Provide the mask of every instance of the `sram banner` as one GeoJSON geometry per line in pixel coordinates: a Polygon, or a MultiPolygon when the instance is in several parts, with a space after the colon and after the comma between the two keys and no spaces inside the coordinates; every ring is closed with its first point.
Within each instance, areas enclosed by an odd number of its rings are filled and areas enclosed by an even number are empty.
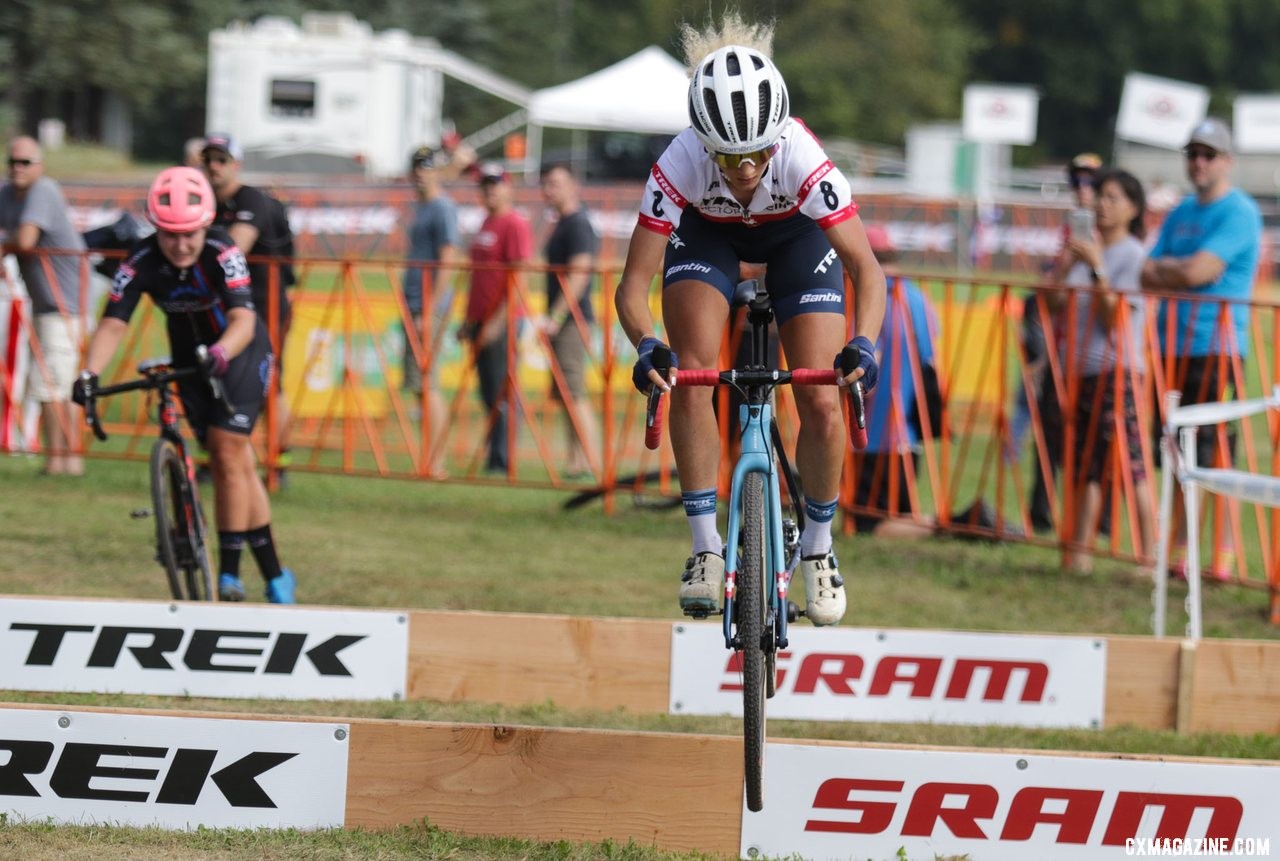
{"type": "Polygon", "coordinates": [[[7,598],[0,603],[0,689],[36,691],[118,692],[157,695],[292,699],[390,699],[403,697],[407,675],[408,624],[405,615],[390,612],[254,607],[227,604],[72,601],[7,598]]]}
{"type": "Polygon", "coordinates": [[[315,828],[344,826],[350,728],[340,724],[206,719],[128,714],[87,713],[0,709],[0,811],[28,819],[73,824],[102,823],[187,829],[199,826],[249,828],[315,828]]]}
{"type": "Polygon", "coordinates": [[[832,746],[766,745],[763,812],[743,810],[741,857],[800,857],[808,859],[967,857],[976,861],[1042,859],[1096,861],[1162,853],[1161,847],[1204,847],[1206,851],[1185,854],[1264,854],[1278,834],[1275,800],[1280,790],[1280,771],[1273,762],[1256,766],[983,752],[864,749],[832,746]]]}
{"type": "MultiPolygon", "coordinates": [[[[1093,638],[837,628],[816,629],[792,625],[789,646],[778,654],[778,691],[767,707],[770,718],[1011,725],[1043,727],[1100,727],[1104,708],[1106,642],[1093,638]]],[[[672,639],[670,712],[681,714],[741,714],[741,661],[739,653],[726,651],[719,625],[674,625],[672,639]]]]}

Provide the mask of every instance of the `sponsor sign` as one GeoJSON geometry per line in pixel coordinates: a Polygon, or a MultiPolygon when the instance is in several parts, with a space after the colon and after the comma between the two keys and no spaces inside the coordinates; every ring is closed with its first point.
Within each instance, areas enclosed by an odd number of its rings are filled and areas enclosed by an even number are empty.
{"type": "Polygon", "coordinates": [[[102,823],[187,829],[198,827],[273,828],[341,827],[345,820],[349,727],[344,724],[209,719],[127,714],[88,713],[0,709],[0,811],[31,820],[75,824],[102,823]]]}
{"type": "Polygon", "coordinates": [[[392,612],[253,607],[224,604],[75,601],[6,598],[0,605],[0,688],[30,691],[114,692],[158,695],[290,699],[397,699],[403,697],[407,679],[408,617],[392,612]]]}
{"type": "Polygon", "coordinates": [[[1175,80],[1138,73],[1129,73],[1125,79],[1117,121],[1116,134],[1119,138],[1169,149],[1180,149],[1186,144],[1194,126],[1204,118],[1209,98],[1208,90],[1204,87],[1175,80]]]}
{"type": "Polygon", "coordinates": [[[1027,145],[1035,142],[1038,111],[1038,94],[1035,88],[1027,86],[1003,86],[983,84],[970,84],[965,87],[963,98],[963,135],[965,139],[978,142],[1027,145]]]}
{"type": "MultiPolygon", "coordinates": [[[[766,705],[769,717],[790,719],[987,724],[1040,727],[1098,727],[1102,725],[1105,685],[1106,642],[1094,638],[838,628],[817,629],[795,626],[789,629],[790,645],[778,655],[778,693],[766,705]]],[[[725,649],[720,625],[673,625],[670,710],[672,714],[742,714],[740,654],[725,649]]]]}
{"type": "Polygon", "coordinates": [[[1270,94],[1266,95],[1241,95],[1236,98],[1233,108],[1233,121],[1236,149],[1243,153],[1280,153],[1280,95],[1270,94]]]}
{"type": "Polygon", "coordinates": [[[1273,765],[1225,765],[984,752],[863,749],[842,747],[771,744],[766,746],[764,808],[759,814],[743,809],[741,857],[800,857],[808,859],[968,857],[976,860],[1049,858],[1065,861],[1125,858],[1167,845],[1267,847],[1278,831],[1273,802],[1280,789],[1280,770],[1273,765]]]}

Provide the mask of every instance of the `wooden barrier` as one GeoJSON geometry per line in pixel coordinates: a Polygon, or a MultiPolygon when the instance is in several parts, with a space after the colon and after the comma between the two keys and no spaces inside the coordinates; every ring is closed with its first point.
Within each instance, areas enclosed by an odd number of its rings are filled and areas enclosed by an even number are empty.
{"type": "MultiPolygon", "coordinates": [[[[414,611],[411,616],[408,698],[524,705],[552,701],[565,708],[627,709],[640,712],[664,713],[668,710],[671,621],[466,612],[414,611]]],[[[1280,732],[1280,643],[1267,641],[1203,640],[1192,653],[1193,658],[1184,672],[1180,640],[1168,638],[1105,636],[1108,651],[1104,722],[1109,727],[1129,725],[1139,728],[1207,732],[1280,732]],[[1184,700],[1184,722],[1179,722],[1179,699],[1184,700]]]]}
{"type": "MultiPolygon", "coordinates": [[[[78,707],[70,711],[237,720],[345,723],[350,727],[345,826],[384,829],[426,821],[448,830],[473,835],[507,836],[542,841],[598,842],[608,839],[679,851],[694,851],[738,856],[742,817],[741,740],[736,737],[326,717],[78,707]]],[[[785,743],[866,749],[960,751],[964,748],[792,740],[785,743]]],[[[1280,762],[1124,755],[1124,759],[1280,767],[1280,762]]],[[[1031,755],[1115,760],[1114,754],[1035,751],[1031,755]]],[[[0,708],[66,712],[59,706],[0,703],[0,708]]]]}

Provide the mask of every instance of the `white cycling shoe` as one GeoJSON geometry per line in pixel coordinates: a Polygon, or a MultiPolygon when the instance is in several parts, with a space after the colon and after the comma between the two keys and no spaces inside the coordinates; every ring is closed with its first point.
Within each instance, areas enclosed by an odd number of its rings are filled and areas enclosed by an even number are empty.
{"type": "Polygon", "coordinates": [[[802,558],[800,568],[804,579],[806,596],[806,617],[816,626],[825,626],[837,624],[846,612],[846,598],[843,580],[838,571],[838,564],[833,552],[817,556],[802,558]]]}
{"type": "Polygon", "coordinates": [[[681,584],[679,592],[679,605],[684,612],[703,612],[714,613],[720,609],[720,602],[724,592],[725,562],[723,557],[711,551],[705,551],[688,558],[684,571],[681,576],[681,584]]]}

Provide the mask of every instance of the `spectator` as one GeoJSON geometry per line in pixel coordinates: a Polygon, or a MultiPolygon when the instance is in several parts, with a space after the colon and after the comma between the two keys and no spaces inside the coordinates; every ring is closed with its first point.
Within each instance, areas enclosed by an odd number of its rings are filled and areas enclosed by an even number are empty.
{"type": "Polygon", "coordinates": [[[205,146],[205,137],[191,137],[186,140],[183,150],[183,162],[184,166],[192,167],[198,169],[202,169],[204,164],[203,159],[203,153],[205,146]]]}
{"type": "Polygon", "coordinates": [[[231,135],[216,133],[206,136],[202,156],[204,170],[217,197],[217,212],[215,225],[224,229],[248,260],[254,309],[273,338],[273,351],[276,357],[275,380],[277,410],[274,442],[279,453],[280,479],[289,461],[289,435],[290,413],[288,401],[282,394],[283,362],[286,341],[291,322],[291,305],[287,290],[294,282],[292,234],[284,205],[260,189],[243,184],[240,178],[243,156],[239,143],[231,135]],[[270,297],[272,267],[278,272],[278,291],[276,297],[270,297]],[[271,298],[275,301],[275,320],[270,319],[271,298]],[[262,258],[280,258],[270,264],[262,258]]]}
{"type": "MultiPolygon", "coordinates": [[[[888,292],[885,318],[875,346],[880,366],[880,385],[867,395],[867,445],[857,476],[854,504],[868,507],[884,513],[860,513],[856,515],[857,530],[881,537],[919,537],[933,534],[937,527],[932,519],[913,518],[912,494],[919,464],[919,448],[923,441],[918,424],[908,420],[917,405],[917,380],[913,367],[922,369],[934,363],[934,339],[938,330],[937,314],[914,280],[901,276],[895,267],[897,251],[883,227],[869,223],[865,230],[870,247],[885,273],[888,292]]],[[[938,428],[932,425],[940,417],[932,415],[930,431],[937,434],[938,428]]]]}
{"type": "MultiPolygon", "coordinates": [[[[1223,121],[1209,117],[1195,127],[1184,150],[1187,175],[1194,189],[1167,217],[1142,271],[1142,288],[1164,294],[1183,294],[1215,301],[1189,301],[1166,298],[1161,302],[1157,319],[1161,355],[1178,357],[1168,387],[1182,391],[1182,405],[1234,399],[1236,395],[1231,372],[1234,363],[1247,355],[1248,305],[1260,254],[1261,216],[1255,200],[1232,185],[1230,175],[1234,162],[1231,132],[1223,121]],[[1174,327],[1171,343],[1165,320],[1172,314],[1174,327]],[[1218,324],[1225,302],[1227,323],[1218,324]]],[[[1197,459],[1201,465],[1229,466],[1235,459],[1235,433],[1226,429],[1226,451],[1216,444],[1222,428],[1201,430],[1197,437],[1197,459]]],[[[1231,578],[1235,552],[1230,530],[1223,530],[1208,572],[1219,580],[1231,578]]],[[[1178,545],[1171,550],[1172,569],[1185,559],[1185,525],[1176,506],[1173,536],[1178,545]]]]}
{"type": "Polygon", "coordinates": [[[554,379],[551,388],[552,397],[563,402],[569,419],[566,428],[568,458],[565,472],[571,477],[589,476],[598,459],[595,444],[598,437],[598,423],[586,400],[585,367],[587,336],[595,319],[591,296],[594,264],[600,243],[586,211],[580,202],[578,182],[567,164],[555,164],[544,170],[542,176],[542,195],[558,218],[545,246],[545,257],[549,268],[546,285],[547,313],[543,323],[568,393],[568,401],[554,379]]]}
{"type": "Polygon", "coordinates": [[[441,189],[440,167],[444,160],[442,154],[428,146],[421,146],[412,154],[410,168],[418,200],[408,230],[409,251],[406,262],[421,264],[406,268],[403,280],[403,293],[416,336],[407,337],[403,365],[405,390],[421,400],[425,388],[432,449],[429,455],[429,472],[432,477],[444,477],[444,447],[437,442],[443,438],[446,418],[445,402],[438,386],[438,362],[433,351],[447,319],[453,293],[450,284],[459,256],[459,239],[456,205],[441,189]],[[419,358],[431,361],[432,373],[425,387],[419,358]],[[424,309],[429,303],[432,310],[430,333],[425,332],[422,325],[424,309]],[[417,354],[411,346],[415,340],[420,345],[417,354]]]}
{"type": "Polygon", "coordinates": [[[520,267],[532,258],[532,233],[528,221],[514,209],[512,190],[508,173],[499,165],[490,163],[481,168],[479,184],[486,216],[470,247],[471,281],[464,324],[459,334],[460,339],[471,342],[479,381],[481,397],[492,421],[488,434],[486,470],[505,473],[509,466],[506,397],[508,378],[508,326],[514,324],[519,309],[508,303],[508,289],[513,278],[518,281],[524,277],[520,267]]]}
{"type": "MultiPolygon", "coordinates": [[[[878,225],[866,226],[868,243],[885,273],[888,292],[885,319],[875,345],[881,368],[880,386],[867,396],[867,444],[857,473],[854,504],[867,510],[854,515],[858,531],[879,537],[918,538],[939,535],[946,531],[933,516],[923,516],[912,503],[913,485],[919,483],[921,450],[930,440],[944,435],[941,388],[936,366],[935,342],[940,330],[936,309],[914,280],[901,275],[896,266],[898,253],[886,231],[878,225]]],[[[950,514],[950,526],[966,529],[996,530],[997,522],[994,510],[986,502],[977,499],[969,508],[950,514]]],[[[1017,528],[1007,523],[1003,531],[1016,535],[1017,528]]]]}
{"type": "Polygon", "coordinates": [[[41,427],[46,457],[43,472],[48,475],[82,475],[84,468],[75,431],[81,424],[68,396],[78,368],[82,336],[81,317],[81,265],[85,243],[68,218],[68,208],[58,183],[43,175],[42,149],[32,137],[19,136],[9,142],[7,163],[8,182],[0,191],[0,235],[3,239],[3,254],[16,254],[20,273],[32,302],[36,348],[28,383],[30,395],[41,404],[41,427]],[[64,251],[70,253],[39,253],[46,251],[64,251]]]}
{"type": "Polygon", "coordinates": [[[1059,342],[1063,364],[1080,377],[1074,416],[1077,465],[1082,488],[1076,513],[1074,541],[1068,553],[1068,565],[1078,571],[1090,571],[1093,557],[1084,550],[1091,545],[1103,502],[1102,479],[1108,465],[1118,461],[1111,454],[1116,445],[1133,482],[1140,543],[1139,555],[1150,553],[1154,543],[1152,499],[1145,486],[1146,477],[1132,378],[1144,372],[1142,344],[1144,306],[1140,291],[1140,279],[1145,253],[1145,196],[1140,182],[1126,171],[1114,170],[1097,174],[1095,204],[1098,238],[1071,237],[1066,248],[1075,262],[1064,279],[1067,287],[1096,288],[1091,292],[1075,292],[1074,358],[1068,362],[1065,343],[1059,342]],[[1116,373],[1121,375],[1121,402],[1116,401],[1116,373]],[[1124,435],[1117,436],[1117,424],[1124,435]]]}
{"type": "MultiPolygon", "coordinates": [[[[1048,340],[1044,325],[1047,317],[1051,326],[1061,318],[1039,305],[1045,293],[1037,291],[1028,296],[1023,309],[1021,339],[1032,385],[1029,393],[1024,385],[1020,392],[1006,455],[1014,455],[1021,450],[1023,438],[1031,427],[1028,398],[1034,397],[1044,435],[1049,473],[1047,480],[1039,457],[1035,458],[1032,468],[1033,480],[1029,516],[1032,528],[1037,531],[1053,531],[1054,521],[1050,492],[1062,463],[1063,447],[1061,406],[1047,351],[1048,340]]],[[[1102,165],[1101,157],[1093,153],[1080,153],[1067,164],[1067,176],[1076,210],[1092,210],[1095,202],[1095,182],[1102,165]]],[[[1063,245],[1049,267],[1044,287],[1051,290],[1061,284],[1076,261],[1069,250],[1070,224],[1063,224],[1063,245]]]]}
{"type": "Polygon", "coordinates": [[[186,377],[177,384],[185,417],[200,443],[209,453],[215,492],[215,519],[218,527],[220,553],[219,600],[243,601],[247,594],[240,576],[240,558],[247,543],[263,576],[267,601],[283,604],[295,603],[296,576],[280,563],[272,531],[270,501],[256,470],[256,457],[250,437],[265,398],[273,358],[266,328],[252,311],[247,265],[240,251],[222,233],[209,230],[215,214],[214,192],[200,171],[179,165],[160,172],[147,194],[147,214],[157,231],[142,241],[117,272],[103,317],[88,347],[84,368],[74,385],[74,396],[81,404],[97,390],[98,375],[105,369],[127,333],[129,320],[145,292],[165,315],[170,352],[175,367],[194,367],[201,360],[207,376],[219,378],[228,401],[237,407],[233,413],[215,400],[205,378],[186,377]],[[199,359],[201,346],[208,352],[199,359]]]}

